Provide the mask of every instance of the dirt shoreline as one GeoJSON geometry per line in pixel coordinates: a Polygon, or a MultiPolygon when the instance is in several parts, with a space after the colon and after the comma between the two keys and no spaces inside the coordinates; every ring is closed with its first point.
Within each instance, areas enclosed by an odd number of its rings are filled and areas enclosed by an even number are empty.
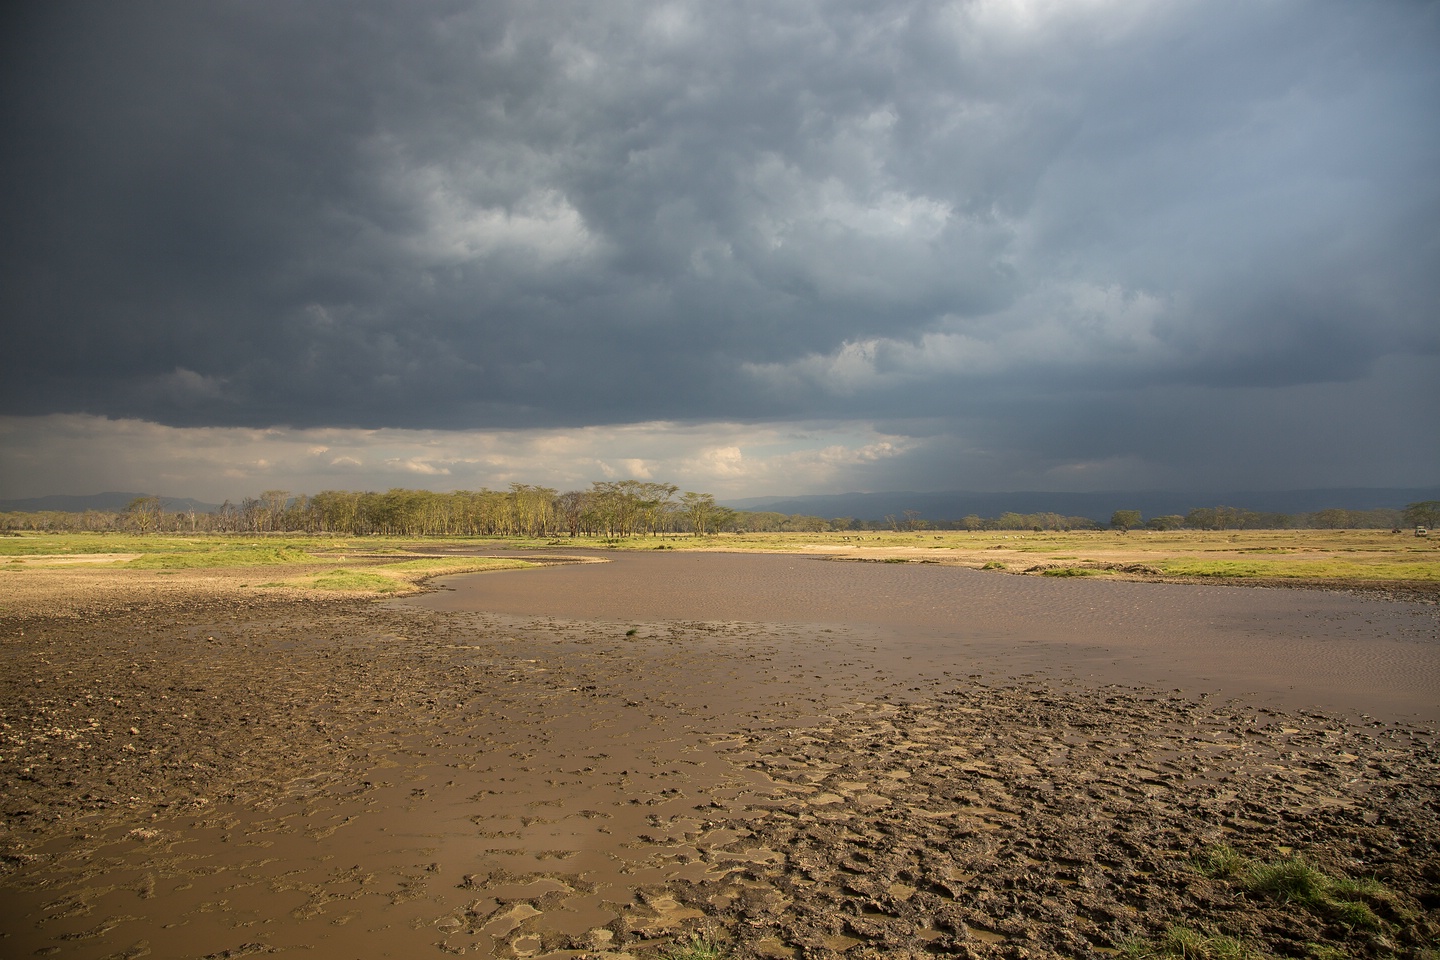
{"type": "MultiPolygon", "coordinates": [[[[147,597],[71,598],[56,615],[0,616],[4,875],[0,875],[0,952],[12,957],[227,956],[308,951],[311,956],[647,956],[699,930],[745,957],[1080,957],[1108,955],[1133,937],[1156,939],[1175,923],[1241,938],[1275,956],[1425,956],[1440,935],[1440,745],[1435,722],[1369,718],[1016,669],[926,669],[866,624],[657,616],[639,604],[623,622],[595,614],[427,609],[423,603],[244,597],[177,585],[147,597]],[[1372,904],[1382,926],[1364,930],[1250,893],[1196,868],[1194,858],[1222,843],[1257,861],[1299,853],[1333,876],[1377,877],[1389,891],[1372,904]]],[[[484,576],[512,593],[568,581],[565,568],[484,576]]],[[[1077,606],[1046,612],[1059,626],[1085,618],[1077,606]]]]}

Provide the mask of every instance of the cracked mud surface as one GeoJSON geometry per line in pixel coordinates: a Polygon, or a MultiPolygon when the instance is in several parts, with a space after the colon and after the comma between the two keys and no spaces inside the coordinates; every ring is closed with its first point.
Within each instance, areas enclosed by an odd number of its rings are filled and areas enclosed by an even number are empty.
{"type": "MultiPolygon", "coordinates": [[[[923,611],[928,586],[913,578],[903,608],[885,607],[883,582],[854,581],[822,604],[830,620],[804,608],[808,567],[739,565],[725,557],[671,576],[655,601],[619,594],[626,581],[597,577],[587,595],[567,568],[480,577],[491,613],[442,608],[479,600],[445,592],[407,603],[257,601],[175,595],[118,607],[68,605],[74,615],[0,619],[0,777],[5,861],[0,880],[0,955],[57,957],[414,956],[648,955],[694,930],[724,940],[738,957],[1099,956],[1178,922],[1240,937],[1279,956],[1327,943],[1359,956],[1418,956],[1440,930],[1440,761],[1434,716],[1405,708],[1423,698],[1436,661],[1434,607],[1284,592],[1309,612],[1216,603],[1213,590],[1105,584],[1061,585],[1045,605],[1021,596],[1016,639],[971,607],[959,632],[954,610],[923,611]],[[1391,891],[1383,931],[1352,931],[1300,909],[1256,899],[1195,869],[1192,858],[1217,842],[1259,859],[1300,852],[1333,874],[1379,877],[1391,891]],[[1201,647],[1223,662],[1247,645],[1257,652],[1258,676],[1219,661],[1197,672],[1201,647]],[[1342,692],[1328,678],[1335,653],[1368,657],[1342,692]],[[1417,690],[1399,697],[1363,679],[1399,670],[1417,690]],[[1312,651],[1311,664],[1261,649],[1312,651]],[[1160,630],[1188,631],[1167,645],[1160,630]]],[[[816,564],[827,579],[872,565],[816,564]]],[[[631,565],[654,592],[656,565],[631,565]]]]}

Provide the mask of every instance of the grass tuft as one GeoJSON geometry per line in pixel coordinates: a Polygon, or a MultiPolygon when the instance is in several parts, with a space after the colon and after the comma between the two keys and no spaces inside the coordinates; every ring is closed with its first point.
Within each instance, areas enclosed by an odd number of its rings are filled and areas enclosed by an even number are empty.
{"type": "Polygon", "coordinates": [[[1248,866],[1249,861],[1229,846],[1221,844],[1206,849],[1196,860],[1196,866],[1203,873],[1214,878],[1230,879],[1240,876],[1248,866]]]}
{"type": "Polygon", "coordinates": [[[728,955],[728,951],[724,945],[713,939],[697,934],[692,934],[689,939],[664,949],[659,954],[660,960],[721,960],[728,955]]]}
{"type": "Polygon", "coordinates": [[[1257,950],[1234,938],[1223,936],[1209,936],[1186,927],[1178,926],[1169,929],[1159,941],[1131,941],[1122,946],[1121,955],[1132,960],[1171,960],[1176,957],[1182,960],[1268,960],[1269,955],[1257,950]]]}
{"type": "Polygon", "coordinates": [[[1250,860],[1224,845],[1207,849],[1196,861],[1197,868],[1209,876],[1233,881],[1246,892],[1301,906],[1336,923],[1351,929],[1380,930],[1385,925],[1370,904],[1390,899],[1390,893],[1379,881],[1330,876],[1301,857],[1294,856],[1268,861],[1250,860]]]}

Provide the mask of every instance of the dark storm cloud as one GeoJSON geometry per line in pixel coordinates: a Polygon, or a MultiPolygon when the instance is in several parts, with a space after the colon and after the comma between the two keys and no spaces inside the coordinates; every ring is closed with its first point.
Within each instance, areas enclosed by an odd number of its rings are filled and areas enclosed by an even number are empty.
{"type": "Polygon", "coordinates": [[[3,410],[11,414],[86,412],[176,424],[476,428],[677,420],[976,417],[996,402],[1026,401],[1010,435],[1052,436],[1073,423],[1044,401],[1124,409],[1114,390],[1258,388],[1360,380],[1385,356],[1439,354],[1440,218],[1437,9],[1432,3],[917,3],[295,3],[47,4],[8,14],[3,72],[3,410]]]}

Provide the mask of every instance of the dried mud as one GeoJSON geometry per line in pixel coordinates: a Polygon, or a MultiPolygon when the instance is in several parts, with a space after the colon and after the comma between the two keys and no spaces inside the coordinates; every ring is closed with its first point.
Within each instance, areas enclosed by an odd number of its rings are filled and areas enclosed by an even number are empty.
{"type": "Polygon", "coordinates": [[[962,616],[926,601],[956,588],[916,570],[722,557],[687,567],[681,557],[485,576],[412,602],[255,600],[176,592],[148,603],[62,605],[69,615],[0,618],[0,779],[3,795],[0,955],[20,957],[216,957],[299,953],[327,957],[651,955],[698,931],[741,957],[1097,957],[1178,924],[1241,938],[1276,955],[1424,956],[1440,933],[1440,761],[1434,717],[1419,709],[1436,662],[1434,607],[1283,593],[1311,616],[1264,606],[1239,611],[1205,588],[1056,583],[1011,599],[1009,619],[973,600],[962,616]],[[1300,854],[1330,874],[1380,879],[1373,930],[1249,893],[1196,867],[1196,858],[1220,843],[1258,860],[1300,854]],[[1283,685],[1211,669],[1203,681],[1169,684],[1203,662],[1241,657],[1246,642],[1283,685]],[[1334,654],[1373,659],[1347,691],[1326,680],[1334,654]],[[846,580],[829,596],[808,579],[861,576],[830,569],[871,570],[884,580],[846,580]],[[1417,689],[1397,707],[1382,683],[1396,669],[1417,689]]]}

